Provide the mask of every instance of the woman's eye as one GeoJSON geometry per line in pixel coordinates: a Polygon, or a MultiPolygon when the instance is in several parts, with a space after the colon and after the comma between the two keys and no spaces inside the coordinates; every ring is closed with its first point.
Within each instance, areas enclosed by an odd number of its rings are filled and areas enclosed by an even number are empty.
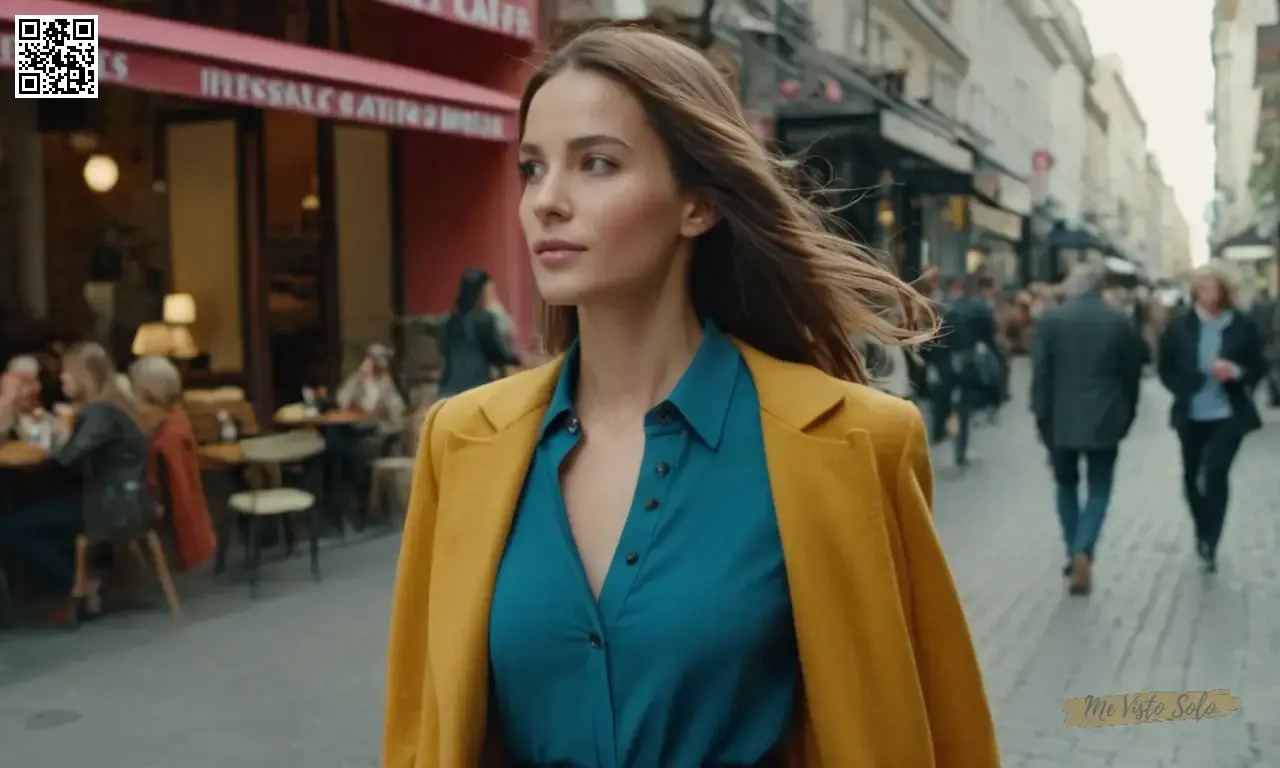
{"type": "Polygon", "coordinates": [[[612,161],[606,158],[598,156],[592,156],[585,159],[584,164],[584,170],[590,173],[606,173],[616,169],[617,165],[612,161]]]}
{"type": "Polygon", "coordinates": [[[534,180],[543,173],[543,166],[539,163],[531,161],[527,161],[519,164],[519,172],[526,182],[534,180]]]}

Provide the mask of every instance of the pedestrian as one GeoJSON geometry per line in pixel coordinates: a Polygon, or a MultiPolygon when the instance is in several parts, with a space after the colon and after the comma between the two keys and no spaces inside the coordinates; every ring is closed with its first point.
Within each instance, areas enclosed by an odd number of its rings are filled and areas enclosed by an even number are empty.
{"type": "Polygon", "coordinates": [[[440,331],[441,350],[444,362],[439,388],[439,397],[444,398],[486,384],[493,380],[495,371],[522,364],[520,359],[507,344],[498,319],[488,306],[485,298],[491,294],[491,277],[482,269],[470,269],[463,274],[454,307],[440,331]]]}
{"type": "Polygon", "coordinates": [[[938,409],[934,419],[946,419],[945,414],[954,413],[956,420],[956,433],[953,440],[955,466],[963,468],[969,466],[972,459],[969,448],[973,414],[990,406],[998,398],[1002,381],[1001,361],[997,351],[995,314],[982,295],[983,278],[971,273],[952,293],[957,296],[944,309],[943,363],[936,403],[938,409]]]}
{"type": "Polygon", "coordinates": [[[1263,426],[1253,399],[1253,391],[1267,370],[1259,331],[1250,315],[1237,309],[1237,287],[1228,273],[1212,263],[1195,273],[1192,283],[1193,308],[1173,318],[1161,339],[1159,359],[1159,378],[1174,397],[1170,420],[1181,445],[1184,492],[1194,524],[1196,551],[1208,571],[1215,572],[1217,549],[1225,523],[1229,494],[1229,473],[1245,435],[1263,426]]]}
{"type": "Polygon", "coordinates": [[[1103,293],[1106,274],[1099,264],[1077,264],[1066,284],[1068,298],[1062,305],[1046,310],[1039,319],[1032,347],[1032,408],[1042,441],[1048,449],[1056,487],[1056,502],[1067,558],[1064,574],[1070,578],[1070,593],[1081,595],[1090,593],[1095,552],[1112,494],[1118,450],[1136,417],[1143,361],[1140,336],[1127,313],[1106,303],[1103,293]],[[1081,459],[1086,465],[1084,504],[1079,497],[1081,459]]]}
{"type": "Polygon", "coordinates": [[[1263,381],[1266,391],[1268,405],[1272,408],[1280,408],[1280,303],[1272,298],[1269,291],[1262,289],[1251,306],[1251,314],[1259,332],[1267,365],[1267,370],[1263,381]]]}
{"type": "Polygon", "coordinates": [[[851,338],[861,332],[886,345],[917,344],[934,331],[931,304],[860,245],[826,231],[820,210],[790,187],[744,117],[735,94],[701,53],[672,38],[635,28],[603,27],[580,34],[541,65],[525,91],[517,131],[524,190],[519,209],[541,301],[543,339],[557,360],[438,403],[426,419],[405,532],[393,613],[383,764],[388,767],[505,765],[527,766],[883,766],[995,768],[1000,762],[970,632],[930,515],[931,477],[923,424],[916,406],[870,388],[851,338]]]}

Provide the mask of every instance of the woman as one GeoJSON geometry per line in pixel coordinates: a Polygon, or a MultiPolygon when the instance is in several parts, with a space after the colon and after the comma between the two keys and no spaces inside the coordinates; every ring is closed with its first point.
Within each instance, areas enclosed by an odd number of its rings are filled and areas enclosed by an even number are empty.
{"type": "Polygon", "coordinates": [[[505,341],[494,314],[487,305],[486,294],[491,288],[491,278],[484,270],[472,269],[464,273],[455,305],[441,332],[441,347],[444,363],[439,392],[441,398],[464,392],[494,380],[494,370],[521,364],[505,341]]]}
{"type": "Polygon", "coordinates": [[[197,446],[190,418],[182,407],[182,385],[180,372],[166,357],[146,356],[135,361],[130,368],[129,377],[133,391],[141,404],[140,421],[150,441],[147,469],[147,480],[155,498],[162,499],[171,520],[181,567],[187,570],[208,561],[216,552],[216,539],[202,483],[197,446]]]}
{"type": "Polygon", "coordinates": [[[98,595],[99,580],[93,579],[81,589],[74,584],[73,538],[85,532],[90,540],[109,538],[117,534],[134,532],[148,521],[154,510],[144,479],[148,442],[138,425],[138,410],[133,400],[119,389],[116,370],[105,350],[96,343],[75,343],[62,358],[61,389],[75,409],[73,427],[56,433],[51,461],[79,470],[85,481],[82,495],[54,497],[18,509],[0,519],[0,548],[43,572],[52,585],[82,599],[90,615],[101,610],[98,595]]]}
{"type": "MultiPolygon", "coordinates": [[[[373,418],[370,422],[354,426],[329,428],[329,445],[336,464],[330,467],[333,477],[356,495],[356,506],[360,507],[367,500],[370,468],[373,461],[383,454],[388,441],[401,435],[405,425],[406,404],[395,384],[391,371],[392,351],[383,344],[369,345],[360,367],[345,380],[337,392],[336,401],[339,408],[362,411],[373,418]]],[[[357,515],[353,522],[357,528],[363,527],[363,515],[357,515]]]]}
{"type": "Polygon", "coordinates": [[[857,245],[824,229],[822,215],[782,182],[784,172],[754,137],[731,91],[699,52],[653,32],[614,28],[588,31],[559,51],[534,75],[521,103],[520,166],[526,181],[520,213],[544,310],[542,332],[557,361],[437,404],[429,414],[419,452],[394,604],[383,764],[389,768],[490,765],[679,768],[722,765],[974,767],[999,765],[993,728],[963,610],[930,519],[931,475],[923,425],[916,406],[870,389],[850,338],[860,332],[886,344],[920,343],[930,304],[857,245]],[[894,327],[873,308],[892,307],[909,327],[894,327]]]}
{"type": "Polygon", "coordinates": [[[1170,420],[1181,445],[1184,491],[1193,519],[1197,553],[1208,571],[1216,571],[1216,555],[1228,506],[1230,470],[1245,435],[1263,425],[1251,394],[1265,372],[1259,331],[1246,313],[1238,311],[1235,286],[1229,276],[1215,265],[1204,266],[1195,274],[1192,284],[1193,307],[1172,319],[1162,336],[1157,360],[1160,379],[1174,397],[1170,420]]]}

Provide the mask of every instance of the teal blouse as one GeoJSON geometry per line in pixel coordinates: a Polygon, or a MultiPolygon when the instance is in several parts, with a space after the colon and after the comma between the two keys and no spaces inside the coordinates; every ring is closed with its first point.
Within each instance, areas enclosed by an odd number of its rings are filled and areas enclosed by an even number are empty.
{"type": "Polygon", "coordinates": [[[497,575],[490,615],[491,725],[500,729],[514,762],[582,768],[684,768],[757,763],[782,741],[791,717],[799,667],[785,567],[765,459],[756,388],[737,349],[723,333],[708,323],[699,350],[670,397],[646,414],[644,456],[632,505],[598,601],[592,595],[568,524],[559,482],[560,466],[581,439],[581,425],[573,411],[578,349],[571,349],[547,413],[497,575]]]}

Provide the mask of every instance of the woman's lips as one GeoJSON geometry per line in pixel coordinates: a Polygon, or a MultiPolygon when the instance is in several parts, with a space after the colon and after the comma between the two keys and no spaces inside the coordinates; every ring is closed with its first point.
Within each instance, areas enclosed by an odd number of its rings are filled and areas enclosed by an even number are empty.
{"type": "Polygon", "coordinates": [[[544,266],[553,267],[565,265],[585,252],[585,249],[554,248],[540,251],[536,254],[538,259],[544,266]]]}

